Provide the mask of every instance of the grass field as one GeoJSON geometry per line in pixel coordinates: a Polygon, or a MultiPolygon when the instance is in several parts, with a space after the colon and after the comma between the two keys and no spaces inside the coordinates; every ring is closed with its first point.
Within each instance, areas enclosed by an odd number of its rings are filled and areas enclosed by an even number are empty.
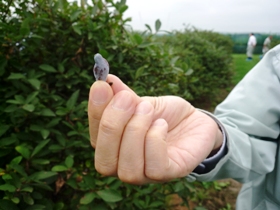
{"type": "Polygon", "coordinates": [[[254,55],[253,60],[251,61],[246,61],[246,55],[244,54],[233,54],[233,59],[234,71],[233,84],[236,85],[246,74],[249,71],[260,61],[259,55],[254,55]]]}

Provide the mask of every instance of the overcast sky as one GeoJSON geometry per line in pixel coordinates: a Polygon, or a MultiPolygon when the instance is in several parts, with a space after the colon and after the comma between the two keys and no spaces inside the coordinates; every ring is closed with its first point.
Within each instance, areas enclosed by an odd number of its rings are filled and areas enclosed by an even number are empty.
{"type": "Polygon", "coordinates": [[[133,21],[128,24],[135,30],[146,30],[145,24],[149,24],[154,30],[154,24],[157,19],[160,19],[162,25],[161,29],[169,31],[176,30],[183,30],[187,25],[195,27],[199,29],[212,30],[216,32],[235,33],[247,33],[251,32],[258,33],[275,33],[280,34],[280,0],[127,0],[128,9],[125,13],[125,17],[131,17],[133,21]]]}

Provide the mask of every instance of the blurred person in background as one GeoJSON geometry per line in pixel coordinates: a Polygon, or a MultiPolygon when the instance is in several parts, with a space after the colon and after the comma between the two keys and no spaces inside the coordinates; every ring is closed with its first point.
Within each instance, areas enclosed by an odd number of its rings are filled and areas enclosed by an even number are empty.
{"type": "Polygon", "coordinates": [[[267,52],[269,51],[272,38],[271,34],[270,36],[268,36],[265,40],[263,44],[263,48],[262,49],[263,55],[267,52]]]}
{"type": "Polygon", "coordinates": [[[255,47],[257,43],[257,40],[254,34],[255,33],[251,33],[249,36],[248,42],[247,45],[247,50],[246,55],[247,53],[247,59],[245,60],[250,61],[253,59],[253,54],[255,47]]]}

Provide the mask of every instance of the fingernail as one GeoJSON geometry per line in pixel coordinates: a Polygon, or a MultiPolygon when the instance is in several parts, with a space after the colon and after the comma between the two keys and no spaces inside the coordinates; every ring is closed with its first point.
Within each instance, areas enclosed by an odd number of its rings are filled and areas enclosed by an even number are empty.
{"type": "Polygon", "coordinates": [[[103,82],[96,82],[93,87],[93,91],[91,95],[91,98],[94,104],[99,105],[103,104],[107,101],[108,95],[106,86],[108,85],[103,82]]]}
{"type": "Polygon", "coordinates": [[[166,125],[167,122],[163,119],[161,118],[156,120],[152,123],[152,126],[162,126],[166,125]]]}
{"type": "Polygon", "coordinates": [[[132,94],[127,91],[120,91],[120,92],[116,94],[113,100],[113,102],[112,106],[114,109],[126,111],[127,110],[132,106],[133,99],[131,95],[132,94]]]}
{"type": "Polygon", "coordinates": [[[152,106],[150,102],[146,101],[143,101],[139,103],[136,108],[135,113],[136,114],[140,114],[145,115],[149,113],[150,113],[151,109],[152,111],[152,106]]]}

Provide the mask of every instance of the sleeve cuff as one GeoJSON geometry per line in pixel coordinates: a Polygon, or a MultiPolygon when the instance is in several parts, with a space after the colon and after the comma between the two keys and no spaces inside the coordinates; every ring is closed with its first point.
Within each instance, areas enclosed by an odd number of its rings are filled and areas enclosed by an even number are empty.
{"type": "Polygon", "coordinates": [[[221,159],[227,154],[227,146],[226,148],[227,135],[226,131],[223,125],[217,120],[213,114],[204,110],[198,109],[200,111],[204,113],[213,119],[218,125],[220,130],[221,130],[223,137],[223,142],[221,147],[218,152],[214,155],[210,157],[207,158],[194,169],[193,173],[203,174],[208,172],[215,168],[216,165],[219,161],[221,159]]]}

